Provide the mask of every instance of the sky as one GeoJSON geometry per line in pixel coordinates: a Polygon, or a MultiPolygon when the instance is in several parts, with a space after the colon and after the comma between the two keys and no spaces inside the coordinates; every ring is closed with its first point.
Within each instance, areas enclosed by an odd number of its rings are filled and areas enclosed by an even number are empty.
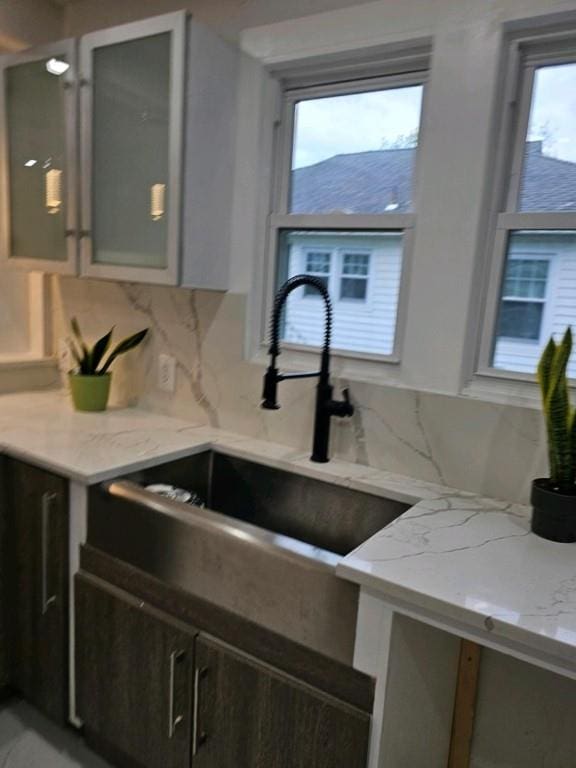
{"type": "Polygon", "coordinates": [[[298,168],[310,165],[338,154],[358,152],[381,149],[384,142],[393,141],[399,136],[411,133],[419,128],[422,93],[421,85],[391,90],[355,94],[303,101],[297,104],[293,168],[298,168]]]}
{"type": "MultiPolygon", "coordinates": [[[[293,168],[308,166],[338,154],[376,150],[400,137],[417,131],[420,121],[422,86],[414,86],[390,90],[301,101],[296,106],[296,125],[294,147],[293,168]]],[[[576,163],[576,64],[541,67],[536,73],[528,135],[530,140],[543,139],[545,154],[576,163]]]]}
{"type": "Polygon", "coordinates": [[[528,134],[530,139],[544,139],[543,153],[562,159],[576,162],[576,64],[564,64],[564,65],[544,67],[537,71],[535,79],[530,122],[528,134]]]}

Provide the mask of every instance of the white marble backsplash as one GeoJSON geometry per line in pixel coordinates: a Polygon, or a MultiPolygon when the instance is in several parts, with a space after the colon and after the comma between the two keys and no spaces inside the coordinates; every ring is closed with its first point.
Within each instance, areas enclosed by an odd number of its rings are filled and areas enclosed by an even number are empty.
{"type": "MultiPolygon", "coordinates": [[[[139,403],[150,409],[253,437],[286,444],[304,452],[311,443],[314,401],[314,382],[283,382],[280,393],[281,411],[267,412],[259,409],[263,367],[244,361],[245,299],[243,295],[55,277],[55,313],[54,330],[57,341],[67,335],[67,321],[75,314],[88,337],[95,338],[115,323],[118,338],[148,325],[153,331],[145,347],[119,361],[114,375],[113,402],[120,404],[139,403]],[[161,351],[173,355],[177,361],[177,381],[175,394],[167,394],[157,389],[157,360],[161,351]]],[[[349,384],[357,410],[352,420],[333,420],[332,453],[339,458],[511,501],[527,502],[531,479],[547,472],[541,413],[524,407],[500,405],[469,398],[426,393],[352,380],[349,384]]]]}

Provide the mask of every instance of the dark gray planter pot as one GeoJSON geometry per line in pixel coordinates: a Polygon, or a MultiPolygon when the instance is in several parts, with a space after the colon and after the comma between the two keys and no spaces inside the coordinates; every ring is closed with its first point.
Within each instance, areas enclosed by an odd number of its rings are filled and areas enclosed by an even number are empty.
{"type": "Polygon", "coordinates": [[[548,540],[557,542],[570,543],[576,542],[576,494],[566,494],[549,488],[550,481],[545,478],[533,480],[531,498],[533,508],[531,526],[532,531],[537,535],[548,540]]]}

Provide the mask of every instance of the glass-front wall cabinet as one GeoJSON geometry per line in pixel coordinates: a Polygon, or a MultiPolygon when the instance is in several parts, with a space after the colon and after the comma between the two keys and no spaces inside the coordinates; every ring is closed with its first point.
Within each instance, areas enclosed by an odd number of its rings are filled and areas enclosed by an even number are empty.
{"type": "Polygon", "coordinates": [[[74,128],[75,120],[75,46],[73,42],[63,42],[34,52],[3,57],[1,64],[2,73],[1,104],[2,168],[2,259],[16,267],[44,269],[49,263],[51,271],[70,273],[76,270],[74,162],[75,154],[74,128]]]}
{"type": "Polygon", "coordinates": [[[182,13],[169,15],[88,35],[81,40],[81,52],[83,79],[81,89],[83,150],[82,159],[83,202],[81,251],[83,273],[99,277],[115,277],[176,284],[178,276],[180,173],[184,59],[185,19],[182,13]]]}
{"type": "Polygon", "coordinates": [[[223,290],[228,289],[232,190],[235,156],[238,50],[181,11],[88,34],[82,38],[0,58],[0,252],[6,264],[31,269],[107,279],[223,290]]]}

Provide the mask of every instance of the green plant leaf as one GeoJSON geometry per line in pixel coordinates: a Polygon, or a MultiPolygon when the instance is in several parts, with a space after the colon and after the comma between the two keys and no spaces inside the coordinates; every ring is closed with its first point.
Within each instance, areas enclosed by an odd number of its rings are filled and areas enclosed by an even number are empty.
{"type": "Polygon", "coordinates": [[[542,397],[542,401],[544,402],[548,393],[553,363],[556,351],[556,343],[553,337],[551,337],[543,352],[538,365],[537,372],[537,376],[541,391],[542,397]]]}
{"type": "Polygon", "coordinates": [[[76,317],[72,317],[70,323],[73,334],[82,351],[82,359],[79,364],[80,364],[81,373],[85,375],[89,375],[91,368],[91,354],[83,339],[79,325],[76,317]]]}
{"type": "Polygon", "coordinates": [[[81,355],[77,349],[75,344],[72,339],[67,339],[68,346],[73,357],[76,362],[81,373],[83,373],[83,359],[81,355]]]}
{"type": "Polygon", "coordinates": [[[108,350],[114,330],[114,325],[111,330],[95,343],[91,355],[91,362],[92,374],[97,374],[97,370],[105,354],[108,350]]]}
{"type": "Polygon", "coordinates": [[[571,486],[574,481],[572,468],[571,429],[571,420],[572,416],[569,400],[569,392],[566,371],[572,348],[572,330],[568,328],[560,344],[556,346],[549,374],[547,390],[544,405],[548,435],[551,479],[554,485],[561,487],[571,486]]]}
{"type": "Polygon", "coordinates": [[[107,360],[103,366],[100,372],[102,374],[106,373],[113,362],[117,357],[137,347],[144,339],[148,333],[148,329],[143,329],[143,330],[125,339],[118,344],[110,354],[107,360]]]}

